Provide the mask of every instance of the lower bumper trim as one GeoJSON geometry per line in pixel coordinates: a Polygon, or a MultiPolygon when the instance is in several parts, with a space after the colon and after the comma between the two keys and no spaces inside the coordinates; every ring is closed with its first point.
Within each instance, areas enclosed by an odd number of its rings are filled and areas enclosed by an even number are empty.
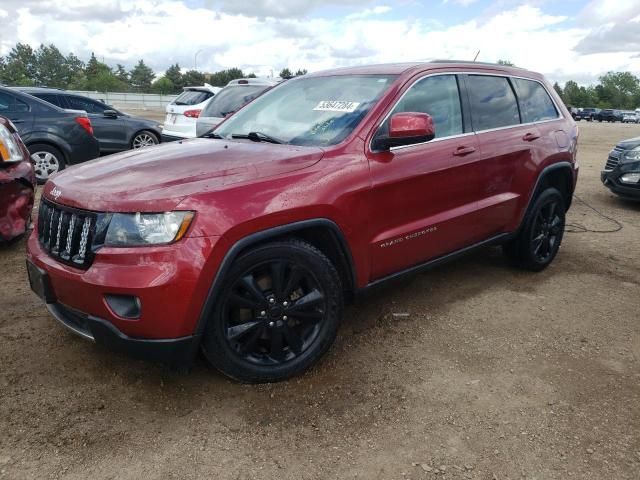
{"type": "Polygon", "coordinates": [[[107,321],[78,311],[60,303],[55,303],[46,305],[52,315],[69,330],[82,337],[106,348],[126,354],[135,358],[163,363],[178,368],[189,368],[193,363],[200,341],[200,337],[196,335],[171,339],[143,339],[130,337],[117,329],[114,325],[107,321]]]}

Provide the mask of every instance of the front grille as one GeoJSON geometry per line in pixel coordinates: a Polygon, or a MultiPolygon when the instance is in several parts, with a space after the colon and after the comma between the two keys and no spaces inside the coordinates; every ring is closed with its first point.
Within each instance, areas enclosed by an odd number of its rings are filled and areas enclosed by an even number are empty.
{"type": "Polygon", "coordinates": [[[620,147],[615,147],[613,151],[610,153],[605,166],[605,170],[610,171],[614,169],[618,164],[622,155],[623,155],[624,149],[620,147]]]}
{"type": "Polygon", "coordinates": [[[38,237],[41,245],[51,256],[64,263],[85,269],[89,267],[93,259],[93,242],[95,235],[97,219],[97,213],[65,207],[43,200],[40,206],[38,220],[38,237]]]}

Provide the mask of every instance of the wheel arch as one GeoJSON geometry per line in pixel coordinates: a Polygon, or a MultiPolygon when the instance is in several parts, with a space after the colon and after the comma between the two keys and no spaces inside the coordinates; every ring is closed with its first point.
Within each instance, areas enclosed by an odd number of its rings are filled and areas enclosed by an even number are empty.
{"type": "Polygon", "coordinates": [[[343,289],[348,296],[355,293],[357,282],[356,272],[350,248],[342,231],[336,223],[326,218],[315,218],[296,222],[271,228],[251,234],[238,240],[226,253],[211,284],[196,327],[195,334],[201,337],[207,320],[211,313],[225,277],[232,263],[237,257],[251,248],[268,242],[288,237],[295,237],[307,242],[322,251],[334,264],[343,282],[343,289]]]}
{"type": "Polygon", "coordinates": [[[62,142],[57,142],[52,140],[48,137],[40,138],[42,137],[36,137],[34,138],[30,138],[24,143],[28,150],[32,145],[41,144],[47,145],[60,151],[63,156],[63,159],[66,164],[69,165],[69,153],[67,145],[62,142]]]}
{"type": "Polygon", "coordinates": [[[524,224],[539,193],[549,187],[555,187],[562,193],[565,201],[566,210],[568,210],[571,204],[574,190],[574,180],[573,165],[567,161],[563,161],[552,164],[546,167],[541,171],[531,192],[523,217],[521,218],[520,227],[524,224]]]}

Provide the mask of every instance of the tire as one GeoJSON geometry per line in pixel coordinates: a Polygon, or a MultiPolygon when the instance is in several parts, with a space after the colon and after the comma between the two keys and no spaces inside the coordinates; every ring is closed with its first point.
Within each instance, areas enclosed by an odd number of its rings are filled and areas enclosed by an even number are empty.
{"type": "Polygon", "coordinates": [[[135,134],[131,142],[131,149],[137,149],[155,145],[160,144],[158,136],[154,133],[148,130],[144,130],[135,134]]]}
{"type": "Polygon", "coordinates": [[[63,154],[59,149],[47,144],[36,143],[27,147],[31,156],[31,161],[34,166],[37,182],[39,184],[44,184],[49,178],[53,174],[63,170],[66,166],[63,154]]]}
{"type": "Polygon", "coordinates": [[[234,261],[224,279],[224,285],[206,324],[202,347],[205,356],[211,365],[233,379],[247,383],[259,383],[280,381],[302,373],[318,360],[333,344],[342,315],[343,296],[340,278],[333,264],[322,252],[305,242],[295,239],[289,239],[261,245],[243,254],[234,261]]]}
{"type": "Polygon", "coordinates": [[[563,196],[558,189],[550,187],[541,192],[536,199],[516,238],[503,246],[503,250],[513,265],[526,270],[538,272],[543,270],[552,263],[558,251],[564,234],[566,208],[563,196]]]}

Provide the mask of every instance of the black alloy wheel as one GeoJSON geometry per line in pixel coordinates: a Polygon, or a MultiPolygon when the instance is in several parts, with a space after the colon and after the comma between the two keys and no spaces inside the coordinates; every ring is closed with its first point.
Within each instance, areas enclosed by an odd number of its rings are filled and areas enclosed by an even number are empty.
{"type": "Polygon", "coordinates": [[[213,365],[232,378],[247,382],[278,381],[301,372],[318,359],[330,345],[335,337],[342,306],[342,292],[338,275],[330,261],[316,248],[297,239],[263,245],[243,255],[232,265],[213,315],[208,322],[203,347],[206,356],[213,365]]]}
{"type": "Polygon", "coordinates": [[[564,233],[566,208],[564,198],[557,188],[549,187],[540,193],[536,198],[516,237],[503,246],[503,250],[512,263],[516,266],[530,271],[540,271],[544,269],[553,261],[559,250],[564,233]]]}

